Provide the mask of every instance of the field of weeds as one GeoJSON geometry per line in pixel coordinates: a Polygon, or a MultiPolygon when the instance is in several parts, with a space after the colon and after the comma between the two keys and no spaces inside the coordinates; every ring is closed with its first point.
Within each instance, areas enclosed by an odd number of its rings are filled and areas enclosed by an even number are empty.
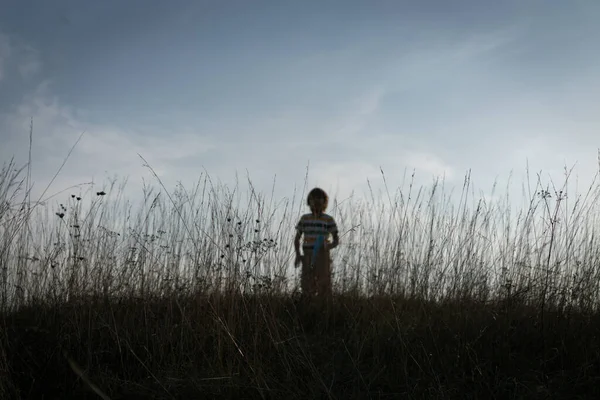
{"type": "Polygon", "coordinates": [[[28,175],[9,162],[0,174],[0,399],[234,399],[322,399],[462,399],[466,398],[527,399],[557,398],[594,399],[600,396],[600,351],[598,203],[600,192],[595,180],[583,195],[567,193],[568,174],[561,188],[538,182],[524,192],[524,207],[516,210],[510,200],[490,202],[474,196],[468,175],[461,193],[451,197],[440,182],[428,188],[415,188],[409,176],[408,185],[365,199],[332,199],[328,210],[340,226],[341,246],[334,251],[334,299],[331,305],[299,297],[297,272],[293,267],[293,228],[299,215],[306,211],[304,190],[282,200],[256,192],[249,180],[246,189],[215,186],[209,176],[202,176],[190,191],[180,186],[174,192],[145,188],[143,204],[130,204],[122,194],[124,187],[114,183],[99,192],[65,192],[41,205],[30,201],[28,175]]]}

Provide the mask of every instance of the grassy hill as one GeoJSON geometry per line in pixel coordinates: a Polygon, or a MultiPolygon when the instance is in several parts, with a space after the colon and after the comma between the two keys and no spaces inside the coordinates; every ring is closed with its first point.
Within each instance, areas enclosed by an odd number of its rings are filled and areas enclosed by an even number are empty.
{"type": "Polygon", "coordinates": [[[332,202],[330,211],[342,229],[342,245],[334,251],[335,295],[332,303],[299,297],[296,272],[291,268],[293,224],[304,209],[302,193],[299,200],[276,202],[250,190],[243,200],[239,190],[214,186],[205,176],[193,190],[144,191],[144,202],[135,208],[120,196],[118,185],[84,193],[65,193],[63,204],[32,205],[13,165],[6,166],[0,175],[0,398],[12,399],[258,398],[459,399],[470,398],[521,399],[564,398],[591,399],[600,396],[600,316],[598,306],[600,252],[597,223],[597,187],[567,203],[564,189],[546,190],[540,183],[519,211],[508,204],[469,197],[468,179],[457,202],[444,195],[437,184],[428,190],[401,189],[394,198],[388,195],[361,202],[332,202]]]}

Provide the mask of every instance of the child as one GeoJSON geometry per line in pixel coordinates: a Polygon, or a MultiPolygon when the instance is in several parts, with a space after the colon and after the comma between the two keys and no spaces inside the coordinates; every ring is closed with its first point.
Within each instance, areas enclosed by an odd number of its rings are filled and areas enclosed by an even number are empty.
{"type": "Polygon", "coordinates": [[[320,296],[332,294],[331,283],[331,268],[332,262],[329,251],[339,245],[338,229],[335,221],[331,216],[324,213],[328,205],[328,196],[321,188],[315,188],[308,193],[307,203],[312,213],[303,215],[297,225],[294,243],[296,253],[295,268],[302,264],[301,279],[302,294],[310,296],[316,293],[320,296]],[[325,239],[313,262],[313,247],[320,235],[323,235],[325,239]],[[300,252],[300,238],[304,234],[303,247],[303,256],[300,252]],[[328,239],[330,234],[333,239],[331,243],[328,239]]]}

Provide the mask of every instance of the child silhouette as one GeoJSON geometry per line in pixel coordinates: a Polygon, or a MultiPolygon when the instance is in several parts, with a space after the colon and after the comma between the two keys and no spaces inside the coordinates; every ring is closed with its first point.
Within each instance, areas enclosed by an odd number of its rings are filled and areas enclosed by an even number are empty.
{"type": "Polygon", "coordinates": [[[312,296],[316,294],[320,296],[331,296],[332,292],[331,272],[332,266],[330,251],[339,245],[339,238],[337,225],[333,217],[324,213],[328,205],[328,197],[325,191],[319,188],[313,188],[307,196],[307,203],[311,212],[302,216],[296,226],[296,234],[294,242],[296,254],[295,267],[302,265],[301,278],[301,287],[303,296],[312,296]],[[300,251],[300,239],[304,235],[302,246],[302,255],[300,251]],[[328,240],[330,235],[333,239],[332,243],[328,240]]]}

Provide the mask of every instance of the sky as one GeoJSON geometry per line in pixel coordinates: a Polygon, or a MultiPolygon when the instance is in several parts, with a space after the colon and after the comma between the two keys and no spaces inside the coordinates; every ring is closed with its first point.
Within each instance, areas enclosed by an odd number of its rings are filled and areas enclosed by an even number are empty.
{"type": "MultiPolygon", "coordinates": [[[[496,179],[502,187],[512,173],[514,182],[520,183],[528,168],[561,182],[564,167],[573,167],[585,186],[598,170],[600,71],[600,1],[553,2],[532,0],[382,1],[157,1],[4,0],[0,27],[0,164],[14,158],[20,166],[28,162],[29,126],[33,119],[32,174],[35,194],[42,193],[79,137],[83,135],[46,195],[92,181],[99,191],[111,177],[129,178],[128,195],[139,196],[142,183],[156,181],[140,157],[144,157],[169,190],[178,182],[191,188],[203,172],[229,186],[248,173],[256,190],[270,194],[275,178],[277,197],[291,197],[294,186],[302,188],[308,166],[308,187],[321,186],[339,199],[368,190],[367,181],[380,188],[382,169],[392,190],[414,171],[417,184],[429,185],[435,177],[443,177],[448,184],[460,187],[468,170],[480,191],[488,193],[496,179]]],[[[83,193],[90,185],[75,189],[83,193]]]]}

